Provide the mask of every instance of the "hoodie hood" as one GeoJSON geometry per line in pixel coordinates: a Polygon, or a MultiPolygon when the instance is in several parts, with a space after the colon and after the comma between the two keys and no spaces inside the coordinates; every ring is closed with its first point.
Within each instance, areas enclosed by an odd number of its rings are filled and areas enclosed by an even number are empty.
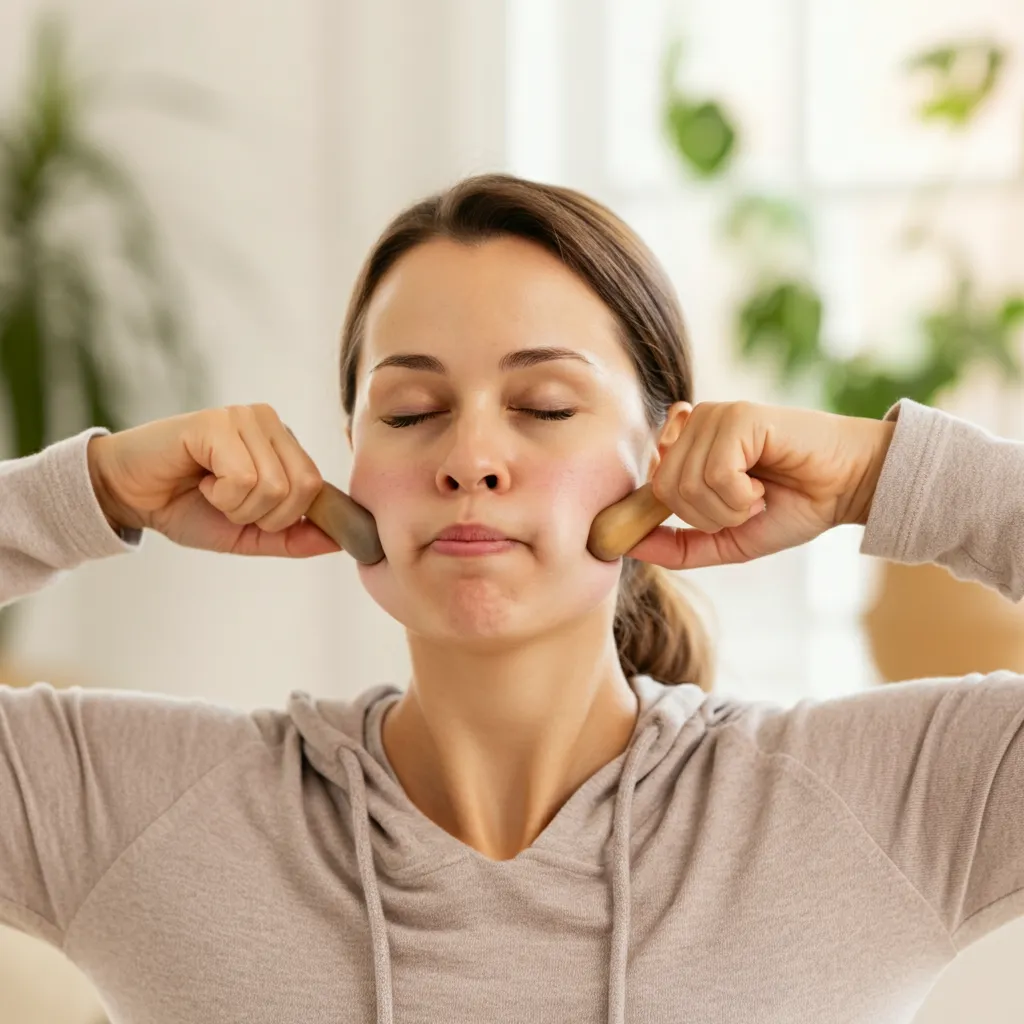
{"type": "MultiPolygon", "coordinates": [[[[377,874],[393,879],[480,854],[433,823],[409,800],[387,759],[380,736],[383,714],[405,692],[390,684],[375,686],[350,701],[316,698],[301,690],[291,692],[286,710],[301,737],[305,758],[323,777],[346,792],[352,815],[352,831],[371,937],[378,1024],[394,1024],[390,951],[377,874]]],[[[627,749],[588,778],[565,803],[535,842],[516,857],[564,855],[568,864],[599,865],[605,872],[612,898],[612,927],[608,985],[608,1024],[623,1024],[625,1007],[625,983],[631,912],[631,841],[634,821],[644,821],[669,801],[680,768],[706,730],[707,714],[697,714],[703,705],[719,702],[694,684],[666,685],[647,675],[635,675],[629,680],[640,701],[638,718],[627,749]]]]}

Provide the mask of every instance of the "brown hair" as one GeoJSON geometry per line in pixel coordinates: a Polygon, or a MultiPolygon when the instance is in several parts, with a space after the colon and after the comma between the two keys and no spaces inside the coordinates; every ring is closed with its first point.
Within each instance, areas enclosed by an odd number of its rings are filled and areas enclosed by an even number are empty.
{"type": "MultiPolygon", "coordinates": [[[[671,284],[652,252],[625,223],[600,203],[572,189],[534,182],[504,174],[485,174],[462,180],[446,191],[414,203],[391,221],[375,244],[357,278],[343,328],[340,366],[343,409],[351,421],[355,403],[357,370],[367,305],[383,276],[399,257],[419,244],[440,236],[469,244],[499,236],[515,236],[540,244],[588,283],[616,317],[640,381],[647,421],[653,431],[660,428],[673,401],[693,401],[692,357],[680,308],[671,284]]],[[[667,684],[690,682],[710,691],[713,672],[711,646],[703,624],[667,569],[626,557],[615,612],[614,633],[621,666],[626,675],[643,672],[667,684]]]]}

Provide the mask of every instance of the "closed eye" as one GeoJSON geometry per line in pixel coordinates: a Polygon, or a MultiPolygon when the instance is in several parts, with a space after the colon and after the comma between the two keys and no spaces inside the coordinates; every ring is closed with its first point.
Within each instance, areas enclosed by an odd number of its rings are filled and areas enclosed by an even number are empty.
{"type": "MultiPolygon", "coordinates": [[[[383,422],[392,427],[400,428],[414,425],[422,421],[441,414],[438,412],[426,413],[382,418],[383,422]]],[[[575,414],[576,410],[572,409],[546,410],[521,409],[516,411],[524,412],[539,419],[548,420],[562,420],[570,418],[575,414]]]]}

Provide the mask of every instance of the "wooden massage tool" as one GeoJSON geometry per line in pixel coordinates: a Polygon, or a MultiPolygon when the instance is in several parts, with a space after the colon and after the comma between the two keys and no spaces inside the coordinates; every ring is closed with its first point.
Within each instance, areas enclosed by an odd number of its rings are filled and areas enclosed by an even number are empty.
{"type": "MultiPolygon", "coordinates": [[[[601,511],[593,520],[586,548],[598,559],[611,562],[620,557],[672,514],[670,509],[654,497],[649,481],[614,504],[601,511]]],[[[348,495],[327,481],[306,513],[307,518],[362,564],[372,565],[382,560],[384,555],[373,515],[348,495]]]]}

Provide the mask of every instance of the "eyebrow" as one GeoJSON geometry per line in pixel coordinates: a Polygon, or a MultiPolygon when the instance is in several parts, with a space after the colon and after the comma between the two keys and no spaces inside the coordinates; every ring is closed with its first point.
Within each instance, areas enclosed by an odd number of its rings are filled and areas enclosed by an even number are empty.
{"type": "MultiPolygon", "coordinates": [[[[527,368],[551,361],[569,359],[580,361],[596,369],[594,362],[577,350],[560,347],[536,347],[512,351],[504,355],[499,362],[499,370],[505,372],[517,369],[527,368]]],[[[388,356],[381,360],[372,368],[371,373],[388,366],[400,367],[442,374],[447,374],[447,369],[444,363],[436,357],[425,354],[401,353],[388,356]]]]}

